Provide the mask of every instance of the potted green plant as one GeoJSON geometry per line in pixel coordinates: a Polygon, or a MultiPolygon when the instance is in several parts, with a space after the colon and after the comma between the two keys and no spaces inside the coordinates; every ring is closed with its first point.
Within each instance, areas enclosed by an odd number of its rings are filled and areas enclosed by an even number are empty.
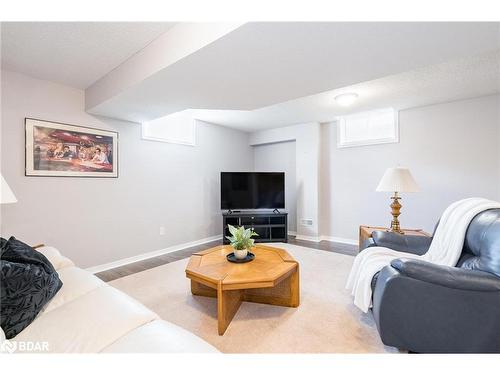
{"type": "Polygon", "coordinates": [[[250,228],[246,229],[242,226],[237,228],[231,225],[227,225],[232,236],[226,236],[234,250],[235,257],[238,259],[242,259],[246,258],[249,249],[251,249],[254,245],[254,239],[251,238],[259,235],[250,228]]]}

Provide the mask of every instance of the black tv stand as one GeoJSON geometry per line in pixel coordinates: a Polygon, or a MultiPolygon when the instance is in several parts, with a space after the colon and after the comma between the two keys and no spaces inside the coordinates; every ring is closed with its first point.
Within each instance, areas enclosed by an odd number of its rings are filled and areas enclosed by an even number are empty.
{"type": "Polygon", "coordinates": [[[246,228],[252,228],[258,235],[258,237],[254,237],[255,242],[287,242],[288,240],[287,235],[288,229],[286,212],[272,211],[235,211],[229,210],[226,212],[222,213],[223,219],[223,243],[228,245],[229,241],[225,236],[230,236],[228,228],[228,224],[235,226],[243,226],[246,228]]]}

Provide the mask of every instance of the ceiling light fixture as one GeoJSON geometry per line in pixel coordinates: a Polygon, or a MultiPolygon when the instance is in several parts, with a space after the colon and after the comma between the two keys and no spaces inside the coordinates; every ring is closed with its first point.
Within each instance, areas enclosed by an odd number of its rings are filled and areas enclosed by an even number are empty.
{"type": "Polygon", "coordinates": [[[334,98],[337,103],[342,106],[348,106],[355,102],[357,100],[358,96],[358,94],[354,93],[346,93],[338,95],[334,98]]]}

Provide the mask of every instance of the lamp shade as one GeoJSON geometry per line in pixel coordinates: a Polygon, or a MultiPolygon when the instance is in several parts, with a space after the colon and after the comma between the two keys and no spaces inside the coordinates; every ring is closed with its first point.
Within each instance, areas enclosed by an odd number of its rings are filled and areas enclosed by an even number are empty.
{"type": "Polygon", "coordinates": [[[388,168],[385,172],[379,184],[376,189],[376,191],[383,192],[418,192],[419,188],[412,176],[408,168],[397,167],[395,168],[388,168]]]}
{"type": "Polygon", "coordinates": [[[14,194],[8,185],[6,181],[2,175],[0,174],[1,179],[0,192],[0,203],[2,204],[9,203],[13,203],[17,202],[17,200],[14,194]]]}

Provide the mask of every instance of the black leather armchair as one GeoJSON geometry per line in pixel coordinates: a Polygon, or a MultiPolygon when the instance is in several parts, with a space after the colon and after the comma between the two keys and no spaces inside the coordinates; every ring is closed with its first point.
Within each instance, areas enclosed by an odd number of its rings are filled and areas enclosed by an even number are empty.
{"type": "MultiPolygon", "coordinates": [[[[372,283],[373,290],[373,314],[382,340],[385,344],[414,352],[431,353],[481,353],[500,352],[500,209],[491,209],[478,214],[471,222],[467,231],[461,257],[456,267],[439,266],[421,260],[407,259],[397,259],[381,270],[372,283]]],[[[427,251],[430,241],[398,235],[379,232],[368,246],[385,246],[400,251],[422,254],[427,251]]]]}

